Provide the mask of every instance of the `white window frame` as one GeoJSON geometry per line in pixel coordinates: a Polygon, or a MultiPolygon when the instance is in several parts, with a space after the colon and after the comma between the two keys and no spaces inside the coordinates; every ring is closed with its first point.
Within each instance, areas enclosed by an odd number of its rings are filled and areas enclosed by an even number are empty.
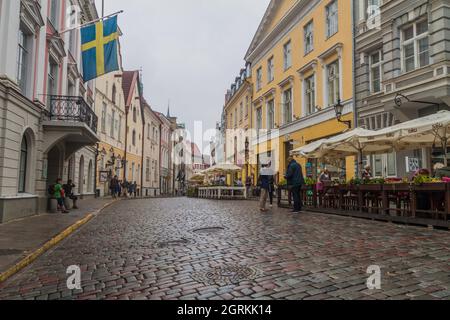
{"type": "MultiPolygon", "coordinates": [[[[341,79],[340,70],[340,64],[339,60],[335,60],[334,62],[329,63],[326,67],[326,89],[325,93],[326,95],[327,107],[332,107],[338,101],[330,101],[330,78],[329,74],[331,65],[335,65],[337,69],[334,80],[335,81],[334,86],[338,93],[337,98],[341,98],[342,91],[341,93],[340,77],[341,79]]],[[[333,95],[336,99],[335,95],[336,91],[333,95]]]]}
{"type": "Polygon", "coordinates": [[[303,96],[305,115],[309,115],[313,114],[317,112],[316,105],[317,107],[317,90],[316,73],[313,73],[313,74],[309,76],[304,78],[303,83],[303,96]],[[311,97],[309,98],[313,100],[313,106],[308,106],[308,94],[311,94],[310,92],[308,92],[309,87],[308,84],[311,80],[313,83],[313,88],[309,91],[313,91],[312,92],[312,97],[311,97]]]}
{"type": "Polygon", "coordinates": [[[285,71],[292,67],[292,44],[291,40],[289,40],[283,45],[284,69],[285,71]]]}
{"type": "Polygon", "coordinates": [[[261,105],[260,107],[256,108],[256,118],[255,116],[256,122],[256,128],[258,132],[258,136],[259,134],[259,130],[260,130],[264,129],[262,127],[263,123],[263,119],[262,114],[263,116],[262,110],[263,112],[262,107],[261,105]]]}
{"type": "Polygon", "coordinates": [[[290,88],[286,88],[282,93],[282,108],[283,124],[286,125],[293,122],[294,118],[293,105],[293,89],[291,86],[290,88]],[[289,101],[290,107],[290,119],[287,119],[286,110],[286,104],[287,106],[286,98],[286,94],[289,90],[290,92],[290,103],[289,101]]]}
{"type": "Polygon", "coordinates": [[[306,24],[304,28],[304,54],[306,55],[313,51],[314,49],[314,21],[312,20],[306,24]],[[309,46],[308,44],[309,42],[309,46]]]}
{"type": "Polygon", "coordinates": [[[268,59],[267,64],[268,83],[271,83],[274,79],[274,58],[273,56],[268,59]]]}
{"type": "Polygon", "coordinates": [[[328,3],[328,4],[325,9],[325,13],[326,39],[330,38],[337,33],[338,33],[339,29],[339,17],[338,0],[333,0],[328,3]],[[335,6],[336,10],[335,15],[330,15],[331,12],[330,9],[335,6]],[[335,26],[331,24],[334,22],[335,26]]]}
{"type": "Polygon", "coordinates": [[[262,89],[262,67],[260,67],[257,70],[256,88],[257,90],[258,91],[262,89]]]}
{"type": "Polygon", "coordinates": [[[369,76],[370,92],[373,93],[378,93],[382,91],[383,71],[383,54],[382,50],[377,50],[379,51],[372,52],[369,56],[369,76]],[[373,71],[378,67],[380,76],[379,81],[379,90],[376,91],[374,87],[374,80],[373,75],[374,77],[374,73],[373,71]],[[377,63],[373,63],[373,56],[378,53],[379,60],[377,63]]]}
{"type": "Polygon", "coordinates": [[[420,68],[425,67],[431,64],[430,48],[429,37],[429,25],[427,31],[417,36],[417,25],[424,22],[428,23],[428,18],[421,18],[413,23],[404,26],[400,29],[401,49],[401,58],[402,72],[405,73],[411,72],[420,68]],[[419,41],[428,38],[428,64],[424,65],[425,66],[420,66],[420,65],[419,41]],[[405,47],[413,43],[414,51],[414,68],[411,70],[406,70],[405,47]],[[404,31],[411,27],[413,28],[413,36],[411,39],[405,40],[404,31]]]}
{"type": "Polygon", "coordinates": [[[267,116],[267,128],[268,130],[275,129],[275,115],[276,117],[275,110],[275,100],[273,99],[269,99],[266,104],[267,116]],[[270,105],[272,108],[272,115],[270,118],[270,105]],[[272,124],[271,122],[270,120],[272,120],[272,124]]]}
{"type": "Polygon", "coordinates": [[[26,96],[27,95],[28,79],[28,73],[30,58],[30,43],[31,37],[26,31],[21,28],[19,28],[18,36],[19,40],[18,44],[17,61],[17,74],[16,72],[17,83],[21,89],[23,94],[26,96]]]}
{"type": "Polygon", "coordinates": [[[371,159],[372,164],[373,172],[374,177],[379,178],[389,178],[396,177],[398,172],[397,154],[398,153],[394,152],[390,154],[393,156],[394,162],[394,169],[395,173],[393,174],[389,174],[388,163],[388,158],[389,154],[376,155],[372,156],[371,157],[370,161],[371,159]],[[380,175],[377,174],[375,164],[376,158],[380,158],[381,164],[381,168],[382,174],[380,175]]]}

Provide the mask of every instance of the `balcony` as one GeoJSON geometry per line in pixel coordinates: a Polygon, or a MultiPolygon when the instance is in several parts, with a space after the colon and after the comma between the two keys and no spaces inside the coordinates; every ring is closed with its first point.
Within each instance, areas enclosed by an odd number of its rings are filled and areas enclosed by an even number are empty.
{"type": "Polygon", "coordinates": [[[85,146],[93,145],[99,141],[97,134],[97,130],[98,118],[91,108],[82,97],[74,96],[49,96],[48,99],[50,108],[45,115],[43,124],[46,136],[44,141],[48,150],[58,143],[62,143],[67,146],[69,153],[75,152],[85,146]]]}
{"type": "Polygon", "coordinates": [[[97,128],[98,118],[88,104],[84,100],[82,97],[66,96],[50,96],[50,109],[49,120],[54,121],[60,121],[76,123],[83,123],[87,125],[94,133],[97,133],[97,128]]]}

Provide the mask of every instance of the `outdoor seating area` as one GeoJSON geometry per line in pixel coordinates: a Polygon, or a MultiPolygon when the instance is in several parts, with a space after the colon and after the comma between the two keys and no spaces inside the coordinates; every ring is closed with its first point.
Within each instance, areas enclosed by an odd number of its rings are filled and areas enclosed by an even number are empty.
{"type": "MultiPolygon", "coordinates": [[[[294,150],[290,153],[295,156],[311,159],[344,158],[350,156],[357,157],[361,176],[348,181],[337,180],[331,181],[317,181],[308,177],[308,184],[303,187],[302,197],[305,209],[338,214],[395,222],[449,228],[450,206],[450,180],[448,176],[448,170],[450,151],[448,144],[450,129],[450,111],[440,111],[435,114],[399,124],[385,129],[375,131],[358,128],[328,139],[323,139],[294,150]],[[373,177],[369,171],[368,175],[362,171],[362,159],[366,156],[426,148],[431,149],[433,154],[434,150],[443,149],[439,169],[421,168],[402,178],[373,177]]],[[[289,190],[283,186],[278,188],[278,201],[280,207],[290,207],[292,201],[289,190]]]]}
{"type": "Polygon", "coordinates": [[[192,197],[196,197],[204,199],[225,200],[245,200],[248,196],[246,187],[239,185],[234,185],[234,181],[227,185],[227,175],[234,176],[235,173],[241,171],[240,167],[230,164],[220,164],[212,167],[194,175],[189,181],[189,185],[188,195],[192,197]]]}
{"type": "MultiPolygon", "coordinates": [[[[400,183],[368,184],[355,185],[347,184],[330,184],[325,186],[319,191],[316,185],[308,185],[303,187],[302,194],[303,205],[305,210],[321,212],[386,221],[396,222],[408,224],[450,228],[450,184],[445,182],[435,183],[427,183],[419,185],[400,182],[400,183]]],[[[278,189],[278,207],[292,208],[292,198],[287,188],[282,187],[278,189]]]]}

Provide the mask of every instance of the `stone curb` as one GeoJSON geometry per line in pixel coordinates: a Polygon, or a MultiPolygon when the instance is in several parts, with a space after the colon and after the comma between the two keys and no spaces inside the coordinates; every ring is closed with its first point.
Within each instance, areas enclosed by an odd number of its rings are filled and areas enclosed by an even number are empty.
{"type": "Polygon", "coordinates": [[[21,260],[4,272],[0,274],[0,284],[2,283],[23,269],[29,265],[33,262],[39,257],[65,239],[91,220],[102,211],[115,203],[121,200],[115,200],[106,204],[102,207],[94,212],[90,213],[84,218],[75,223],[63,231],[52,239],[36,250],[21,260]]]}

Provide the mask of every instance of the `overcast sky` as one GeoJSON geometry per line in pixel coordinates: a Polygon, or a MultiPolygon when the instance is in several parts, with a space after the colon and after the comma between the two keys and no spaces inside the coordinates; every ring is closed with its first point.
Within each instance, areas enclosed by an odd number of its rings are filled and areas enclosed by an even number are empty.
{"type": "MultiPolygon", "coordinates": [[[[215,128],[215,123],[219,120],[223,106],[225,93],[244,64],[243,58],[270,0],[105,0],[105,15],[120,10],[126,11],[119,16],[119,24],[123,32],[121,42],[124,68],[130,70],[143,69],[144,95],[154,109],[166,113],[169,99],[171,107],[171,115],[179,117],[179,121],[185,123],[191,131],[194,126],[194,121],[202,120],[205,128],[215,128]]],[[[97,0],[99,14],[101,11],[101,0],[97,0]]]]}

